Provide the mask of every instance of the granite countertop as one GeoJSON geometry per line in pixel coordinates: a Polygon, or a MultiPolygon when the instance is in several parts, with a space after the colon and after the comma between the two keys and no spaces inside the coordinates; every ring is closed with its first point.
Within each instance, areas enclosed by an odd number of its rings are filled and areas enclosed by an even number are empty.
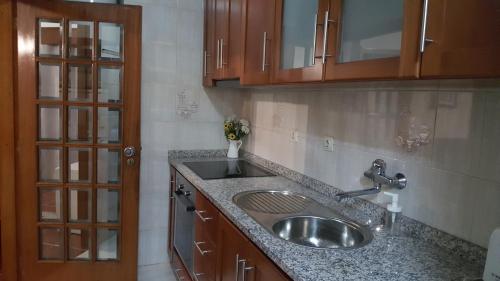
{"type": "Polygon", "coordinates": [[[447,249],[420,239],[407,236],[390,236],[383,231],[374,231],[374,238],[371,243],[361,248],[348,250],[332,249],[316,249],[298,245],[280,239],[274,236],[241,209],[233,203],[232,197],[240,192],[254,190],[285,190],[297,192],[309,197],[358,221],[366,223],[369,219],[367,215],[360,210],[353,209],[336,202],[333,198],[320,193],[282,176],[270,177],[210,180],[203,180],[182,163],[187,161],[214,160],[216,158],[191,159],[170,159],[170,163],[205,196],[275,263],[294,280],[301,281],[354,280],[370,280],[374,281],[401,280],[407,281],[414,280],[430,281],[435,280],[464,280],[464,278],[476,278],[482,275],[482,266],[480,262],[468,260],[447,249]]]}

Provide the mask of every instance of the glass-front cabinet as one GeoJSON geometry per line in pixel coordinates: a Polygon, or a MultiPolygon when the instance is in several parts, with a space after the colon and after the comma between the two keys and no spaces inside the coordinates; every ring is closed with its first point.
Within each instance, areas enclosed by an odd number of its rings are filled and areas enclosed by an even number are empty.
{"type": "Polygon", "coordinates": [[[402,78],[418,77],[418,38],[420,26],[419,16],[422,8],[421,1],[411,0],[331,0],[329,10],[329,23],[325,37],[327,41],[326,50],[325,80],[373,79],[402,78]]]}
{"type": "Polygon", "coordinates": [[[275,32],[278,35],[275,46],[274,69],[273,81],[279,83],[311,81],[321,81],[323,69],[322,55],[323,45],[323,22],[329,5],[328,0],[277,0],[276,5],[275,32]]]}
{"type": "Polygon", "coordinates": [[[277,0],[275,31],[278,36],[275,48],[274,73],[273,82],[278,83],[332,80],[384,79],[393,78],[410,78],[418,76],[418,52],[420,24],[420,14],[422,10],[421,0],[277,0]]]}

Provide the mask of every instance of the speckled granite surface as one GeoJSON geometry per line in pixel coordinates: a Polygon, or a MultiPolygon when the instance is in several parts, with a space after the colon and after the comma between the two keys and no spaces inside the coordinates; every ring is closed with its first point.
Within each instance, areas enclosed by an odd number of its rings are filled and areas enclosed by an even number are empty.
{"type": "MultiPolygon", "coordinates": [[[[312,198],[319,202],[360,222],[369,222],[375,227],[381,215],[380,207],[370,203],[352,201],[341,204],[334,201],[327,193],[336,193],[331,187],[321,192],[320,183],[304,184],[298,173],[287,175],[295,181],[281,176],[273,177],[213,180],[204,181],[182,163],[186,161],[211,160],[225,156],[222,151],[177,151],[169,154],[170,162],[185,177],[192,183],[223,213],[286,273],[295,280],[313,281],[342,280],[427,280],[459,280],[481,276],[483,265],[481,248],[433,229],[420,226],[410,220],[402,224],[406,234],[396,237],[390,236],[383,231],[374,233],[374,240],[368,245],[359,249],[348,250],[314,249],[287,242],[273,236],[246,213],[232,202],[232,197],[240,192],[252,190],[287,190],[297,192],[312,198]],[[370,208],[370,212],[365,208],[370,208]]],[[[279,170],[279,165],[268,163],[252,155],[246,154],[246,158],[281,175],[294,172],[279,170]]]]}

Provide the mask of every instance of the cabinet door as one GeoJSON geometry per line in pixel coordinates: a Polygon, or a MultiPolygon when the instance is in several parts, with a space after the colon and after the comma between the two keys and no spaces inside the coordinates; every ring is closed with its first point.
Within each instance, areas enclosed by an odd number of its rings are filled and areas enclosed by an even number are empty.
{"type": "Polygon", "coordinates": [[[219,229],[217,246],[218,244],[218,253],[217,264],[218,266],[216,276],[216,280],[221,281],[235,281],[241,280],[241,262],[247,254],[245,245],[250,242],[222,215],[220,215],[218,227],[219,229]]]}
{"type": "Polygon", "coordinates": [[[423,38],[428,42],[423,48],[421,75],[425,77],[492,77],[500,75],[500,1],[496,0],[428,0],[426,30],[423,38]]]}
{"type": "Polygon", "coordinates": [[[245,36],[243,46],[243,60],[242,73],[240,82],[244,85],[264,85],[270,83],[270,77],[272,54],[272,45],[274,32],[275,0],[247,0],[245,4],[245,19],[244,26],[245,36]]]}
{"type": "Polygon", "coordinates": [[[276,34],[275,46],[274,69],[273,82],[279,83],[313,81],[319,81],[322,79],[323,67],[322,56],[324,48],[323,39],[324,35],[323,24],[324,18],[329,5],[328,0],[276,0],[275,34],[276,34]]]}
{"type": "Polygon", "coordinates": [[[286,281],[290,280],[277,266],[258,249],[252,244],[248,242],[247,246],[248,258],[246,264],[243,264],[241,268],[243,272],[241,273],[246,275],[244,280],[263,281],[267,281],[271,280],[276,281],[286,281]]]}
{"type": "Polygon", "coordinates": [[[418,71],[418,38],[420,23],[421,0],[385,0],[381,1],[363,0],[331,0],[330,3],[328,24],[327,33],[327,54],[325,72],[325,80],[345,80],[402,78],[417,77],[418,71]]]}
{"type": "Polygon", "coordinates": [[[204,42],[203,65],[203,85],[206,87],[213,87],[213,77],[215,69],[215,56],[216,52],[215,35],[215,0],[205,0],[205,8],[204,31],[204,42]]]}
{"type": "Polygon", "coordinates": [[[228,14],[229,4],[229,0],[213,0],[215,3],[215,34],[214,38],[215,44],[215,65],[214,78],[219,80],[224,78],[224,63],[223,65],[224,56],[227,55],[227,50],[223,50],[227,47],[228,37],[228,21],[229,19],[228,14]]]}
{"type": "Polygon", "coordinates": [[[242,0],[228,0],[228,27],[227,25],[228,33],[228,37],[222,46],[222,53],[223,55],[221,59],[224,71],[224,79],[236,79],[240,77],[242,60],[242,46],[241,46],[243,38],[242,23],[242,0]]]}

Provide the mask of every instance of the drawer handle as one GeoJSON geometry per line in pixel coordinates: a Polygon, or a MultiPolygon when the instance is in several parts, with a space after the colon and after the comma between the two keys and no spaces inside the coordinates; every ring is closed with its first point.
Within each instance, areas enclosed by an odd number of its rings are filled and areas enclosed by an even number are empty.
{"type": "Polygon", "coordinates": [[[179,273],[180,272],[184,270],[182,269],[176,269],[174,272],[176,276],[177,280],[184,280],[185,278],[180,276],[179,273]]]}
{"type": "Polygon", "coordinates": [[[194,277],[195,281],[199,281],[198,277],[201,276],[205,275],[205,273],[194,273],[194,277]]]}
{"type": "Polygon", "coordinates": [[[207,212],[205,211],[203,211],[195,210],[195,212],[197,215],[202,221],[202,222],[206,222],[206,221],[214,219],[211,217],[203,217],[203,214],[207,212]]]}
{"type": "Polygon", "coordinates": [[[213,251],[210,250],[202,250],[200,246],[201,245],[206,244],[206,242],[198,242],[194,241],[194,244],[197,249],[202,256],[203,256],[213,251]]]}

